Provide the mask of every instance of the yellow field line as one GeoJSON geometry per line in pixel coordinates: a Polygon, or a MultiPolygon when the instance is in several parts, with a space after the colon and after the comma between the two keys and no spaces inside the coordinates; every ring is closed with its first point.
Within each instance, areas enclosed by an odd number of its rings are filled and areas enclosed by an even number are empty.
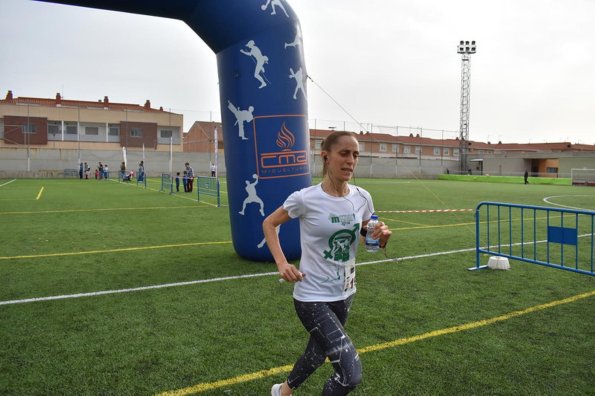
{"type": "Polygon", "coordinates": [[[36,200],[39,200],[44,190],[44,187],[42,186],[36,198],[36,200]]]}
{"type": "MultiPolygon", "coordinates": [[[[400,223],[418,225],[415,227],[410,227],[398,228],[397,231],[408,230],[424,229],[429,228],[454,227],[462,226],[475,225],[475,220],[474,222],[462,223],[444,224],[438,225],[424,225],[420,223],[408,222],[400,220],[394,219],[384,219],[400,223]]],[[[536,217],[535,220],[544,220],[548,217],[536,217]]],[[[484,224],[488,223],[487,219],[479,222],[480,224],[484,224]]],[[[525,222],[529,221],[533,221],[533,217],[528,219],[524,219],[525,222]]],[[[520,219],[514,219],[515,222],[520,222],[520,219]]],[[[509,219],[504,220],[509,222],[509,219]]]]}
{"type": "Polygon", "coordinates": [[[291,371],[293,365],[283,366],[238,376],[209,383],[203,383],[195,385],[191,387],[165,392],[158,395],[160,396],[179,396],[193,394],[215,389],[238,384],[239,383],[247,382],[291,371]]]}
{"type": "Polygon", "coordinates": [[[82,255],[111,253],[124,252],[147,250],[162,249],[183,247],[207,245],[229,244],[232,241],[220,241],[218,242],[200,242],[188,243],[174,244],[150,246],[144,246],[110,249],[89,251],[71,252],[53,253],[33,255],[9,256],[0,256],[0,260],[9,260],[26,259],[39,258],[58,257],[82,255]]]}
{"type": "Polygon", "coordinates": [[[513,311],[503,315],[487,319],[447,328],[433,331],[416,336],[409,337],[396,340],[385,343],[374,345],[358,350],[359,353],[364,353],[382,350],[430,338],[474,329],[510,319],[538,311],[577,301],[578,300],[590,297],[595,295],[595,290],[570,297],[567,298],[531,307],[521,310],[513,311]]]}
{"type": "Polygon", "coordinates": [[[0,212],[0,215],[5,215],[40,214],[68,213],[89,212],[119,211],[143,210],[180,209],[205,208],[207,207],[192,206],[186,205],[184,206],[177,206],[155,207],[138,207],[116,208],[107,208],[85,209],[72,209],[58,210],[36,211],[9,212],[0,212]]]}
{"type": "MultiPolygon", "coordinates": [[[[359,354],[378,351],[435,337],[474,329],[507,320],[534,312],[573,302],[590,297],[595,296],[595,290],[580,294],[563,299],[531,307],[521,310],[513,311],[503,315],[487,319],[433,331],[410,337],[403,338],[388,342],[369,346],[358,350],[359,354]]],[[[178,396],[194,394],[263,378],[283,373],[288,372],[292,369],[293,365],[287,365],[269,369],[263,370],[230,378],[208,383],[202,383],[172,391],[168,391],[158,394],[158,396],[178,396]]]]}

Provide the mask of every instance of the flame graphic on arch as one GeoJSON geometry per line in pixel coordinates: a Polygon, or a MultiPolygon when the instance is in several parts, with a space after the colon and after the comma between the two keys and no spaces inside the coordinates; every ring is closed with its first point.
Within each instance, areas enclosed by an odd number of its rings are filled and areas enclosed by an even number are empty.
{"type": "Polygon", "coordinates": [[[286,127],[285,123],[283,123],[278,133],[276,141],[277,146],[283,150],[283,151],[291,149],[295,143],[295,137],[293,133],[286,127]]]}

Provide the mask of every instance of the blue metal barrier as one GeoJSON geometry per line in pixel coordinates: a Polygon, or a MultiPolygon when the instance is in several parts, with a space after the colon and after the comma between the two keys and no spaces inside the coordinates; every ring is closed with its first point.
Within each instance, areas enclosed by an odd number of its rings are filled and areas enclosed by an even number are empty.
{"type": "Polygon", "coordinates": [[[472,270],[486,268],[480,265],[481,254],[487,254],[594,276],[595,232],[595,211],[557,208],[494,202],[480,202],[476,208],[475,213],[476,237],[476,266],[468,269],[472,270]]]}
{"type": "Polygon", "coordinates": [[[217,203],[217,207],[221,207],[220,194],[220,183],[218,178],[214,177],[197,176],[196,180],[197,194],[197,201],[201,201],[201,194],[204,195],[215,197],[217,203]]]}

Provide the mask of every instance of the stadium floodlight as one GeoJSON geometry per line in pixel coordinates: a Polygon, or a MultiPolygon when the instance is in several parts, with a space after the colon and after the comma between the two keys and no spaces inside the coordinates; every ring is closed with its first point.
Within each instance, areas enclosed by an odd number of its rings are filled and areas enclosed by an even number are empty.
{"type": "Polygon", "coordinates": [[[457,52],[460,54],[474,54],[476,51],[476,42],[474,41],[460,41],[457,52]]]}
{"type": "Polygon", "coordinates": [[[461,79],[461,97],[459,139],[460,139],[459,146],[460,169],[461,173],[465,173],[468,168],[467,155],[468,150],[469,130],[470,100],[470,55],[476,53],[476,41],[465,41],[461,40],[457,48],[457,53],[462,54],[461,79]]]}

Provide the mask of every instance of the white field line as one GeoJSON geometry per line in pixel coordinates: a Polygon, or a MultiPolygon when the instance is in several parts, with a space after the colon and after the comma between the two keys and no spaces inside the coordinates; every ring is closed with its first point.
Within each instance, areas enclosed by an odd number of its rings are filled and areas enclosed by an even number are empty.
{"type": "MultiPolygon", "coordinates": [[[[134,292],[158,289],[209,283],[261,277],[266,276],[278,276],[278,272],[268,272],[266,273],[240,275],[236,276],[222,277],[200,280],[189,281],[154,285],[132,288],[100,291],[94,292],[52,296],[15,300],[0,301],[0,305],[7,305],[46,301],[98,296],[105,295],[134,292]]],[[[469,252],[477,248],[469,248],[411,256],[399,257],[358,263],[357,266],[361,266],[391,262],[397,262],[437,256],[469,252]]],[[[526,242],[523,244],[543,243],[548,242],[545,240],[533,242],[526,242]]],[[[591,234],[578,235],[578,237],[590,236],[591,234]]],[[[521,245],[521,243],[515,243],[513,246],[521,245]]]]}
{"type": "Polygon", "coordinates": [[[35,302],[66,299],[97,296],[113,294],[125,293],[141,291],[174,287],[185,286],[197,284],[225,281],[239,279],[252,278],[266,276],[278,275],[277,271],[268,273],[254,274],[215,278],[182,282],[153,285],[141,287],[121,289],[100,291],[94,292],[52,296],[17,300],[0,301],[0,305],[5,305],[26,303],[35,302]]]}
{"type": "MultiPolygon", "coordinates": [[[[200,284],[235,280],[268,276],[279,276],[278,271],[264,273],[242,275],[207,279],[163,284],[131,288],[72,294],[43,297],[15,300],[0,301],[0,305],[7,305],[56,300],[79,298],[124,293],[134,292],[158,289],[184,286],[200,284]]],[[[457,250],[397,258],[389,258],[380,260],[358,263],[357,266],[361,266],[381,263],[402,261],[435,256],[460,253],[465,252],[474,251],[475,247],[466,249],[457,250]]]]}
{"type": "Polygon", "coordinates": [[[0,187],[6,186],[7,185],[17,180],[18,179],[14,179],[12,180],[11,180],[7,182],[0,185],[0,187]]]}
{"type": "Polygon", "coordinates": [[[550,201],[554,198],[558,198],[573,197],[583,197],[588,196],[586,197],[591,197],[591,195],[562,195],[558,196],[551,196],[543,198],[543,201],[549,204],[564,208],[580,210],[593,210],[591,209],[590,209],[575,207],[567,205],[560,204],[550,201]]]}

